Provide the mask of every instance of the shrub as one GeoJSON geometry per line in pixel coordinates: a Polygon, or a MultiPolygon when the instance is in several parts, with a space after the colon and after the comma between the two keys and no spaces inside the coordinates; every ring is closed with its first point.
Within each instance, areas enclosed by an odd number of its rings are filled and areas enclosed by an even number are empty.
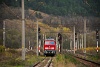
{"type": "Polygon", "coordinates": [[[17,59],[15,58],[11,58],[8,63],[10,65],[14,66],[21,65],[25,65],[25,61],[18,58],[17,59]]]}
{"type": "Polygon", "coordinates": [[[0,45],[0,53],[4,52],[5,50],[5,46],[0,45]]]}
{"type": "Polygon", "coordinates": [[[14,53],[18,53],[17,52],[15,49],[9,49],[8,52],[10,52],[14,54],[14,53]]]}

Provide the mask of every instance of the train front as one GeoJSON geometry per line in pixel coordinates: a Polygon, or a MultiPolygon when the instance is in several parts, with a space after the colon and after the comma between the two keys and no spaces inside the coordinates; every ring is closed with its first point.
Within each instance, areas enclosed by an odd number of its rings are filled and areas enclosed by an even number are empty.
{"type": "Polygon", "coordinates": [[[44,55],[55,55],[56,53],[56,41],[53,39],[46,39],[44,42],[44,55]]]}

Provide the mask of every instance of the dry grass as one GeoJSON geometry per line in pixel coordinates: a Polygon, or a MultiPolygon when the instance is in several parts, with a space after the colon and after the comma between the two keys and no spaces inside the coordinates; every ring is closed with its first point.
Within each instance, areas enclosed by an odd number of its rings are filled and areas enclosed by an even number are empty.
{"type": "Polygon", "coordinates": [[[76,65],[70,62],[68,63],[67,63],[66,67],[76,67],[76,65]]]}
{"type": "MultiPolygon", "coordinates": [[[[86,51],[92,51],[97,49],[97,47],[90,47],[86,48],[86,51]]],[[[100,47],[98,47],[98,50],[100,50],[100,47]]]]}
{"type": "MultiPolygon", "coordinates": [[[[86,50],[87,59],[97,62],[99,62],[100,64],[100,47],[98,47],[98,53],[97,51],[97,47],[87,47],[86,50]]],[[[84,51],[84,49],[81,49],[76,52],[83,53],[84,51]]]]}
{"type": "Polygon", "coordinates": [[[32,65],[43,58],[44,57],[37,57],[35,53],[31,51],[31,52],[26,53],[26,57],[25,61],[23,61],[21,56],[21,52],[19,52],[13,49],[14,50],[10,50],[5,52],[1,54],[0,55],[0,66],[3,67],[20,67],[31,66],[32,65]]]}
{"type": "Polygon", "coordinates": [[[84,67],[84,65],[83,65],[79,62],[69,55],[65,54],[66,55],[62,54],[59,54],[55,57],[54,57],[53,61],[54,67],[84,67]]]}

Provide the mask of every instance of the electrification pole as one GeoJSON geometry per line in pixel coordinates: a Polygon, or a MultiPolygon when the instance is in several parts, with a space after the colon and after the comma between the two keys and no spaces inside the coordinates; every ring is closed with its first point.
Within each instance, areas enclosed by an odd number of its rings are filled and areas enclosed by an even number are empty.
{"type": "Polygon", "coordinates": [[[30,44],[30,39],[29,41],[29,51],[31,47],[30,44]]]}
{"type": "Polygon", "coordinates": [[[57,51],[58,49],[58,37],[56,37],[56,41],[57,51]]]}
{"type": "Polygon", "coordinates": [[[82,48],[81,39],[80,40],[80,50],[82,48]]]}
{"type": "Polygon", "coordinates": [[[75,53],[75,26],[73,27],[74,39],[74,55],[75,53]]]}
{"type": "Polygon", "coordinates": [[[37,23],[37,57],[39,55],[38,52],[38,20],[37,23]]]}
{"type": "Polygon", "coordinates": [[[78,51],[79,42],[79,38],[77,41],[77,46],[76,47],[78,51]]]}
{"type": "Polygon", "coordinates": [[[82,49],[83,47],[83,33],[82,35],[82,39],[81,44],[82,42],[82,49]]]}
{"type": "Polygon", "coordinates": [[[75,43],[75,50],[77,50],[78,40],[76,40],[75,43]]]}
{"type": "Polygon", "coordinates": [[[5,46],[5,21],[3,21],[3,46],[5,46]]]}
{"type": "Polygon", "coordinates": [[[86,19],[84,19],[84,50],[85,48],[84,53],[86,53],[86,19]]]}
{"type": "Polygon", "coordinates": [[[25,22],[24,9],[24,0],[22,0],[22,60],[25,60],[25,22]]]}
{"type": "MultiPolygon", "coordinates": [[[[44,33],[43,35],[43,45],[44,45],[44,39],[45,41],[44,33]]],[[[43,46],[43,47],[44,47],[44,46],[43,46]]]]}
{"type": "Polygon", "coordinates": [[[45,34],[45,38],[46,40],[46,36],[45,34]]]}
{"type": "Polygon", "coordinates": [[[72,53],[72,39],[70,39],[70,49],[72,53]]]}

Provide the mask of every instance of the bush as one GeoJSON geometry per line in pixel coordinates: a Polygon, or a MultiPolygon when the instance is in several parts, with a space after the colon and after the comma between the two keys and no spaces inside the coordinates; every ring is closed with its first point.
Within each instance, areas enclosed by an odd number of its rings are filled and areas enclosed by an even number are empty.
{"type": "Polygon", "coordinates": [[[21,65],[25,65],[25,61],[20,59],[20,58],[15,59],[17,58],[11,58],[8,63],[10,65],[14,66],[21,65]]]}
{"type": "Polygon", "coordinates": [[[4,52],[5,50],[5,46],[0,45],[0,53],[4,52]]]}
{"type": "Polygon", "coordinates": [[[18,52],[14,49],[10,49],[7,51],[14,54],[18,52]]]}

